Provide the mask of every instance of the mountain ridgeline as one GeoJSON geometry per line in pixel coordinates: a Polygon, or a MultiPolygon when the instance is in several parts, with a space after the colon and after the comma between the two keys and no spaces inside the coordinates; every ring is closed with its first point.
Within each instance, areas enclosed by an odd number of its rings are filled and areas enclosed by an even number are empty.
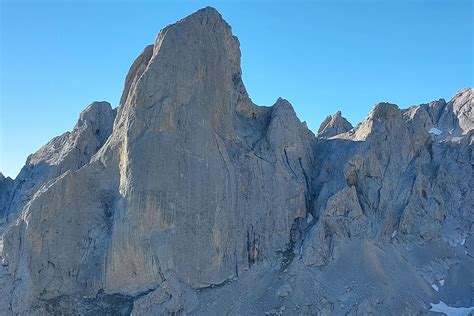
{"type": "Polygon", "coordinates": [[[119,106],[114,110],[108,102],[94,102],[82,112],[73,130],[53,139],[30,157],[15,180],[0,175],[0,315],[304,315],[429,314],[441,305],[456,309],[474,307],[474,154],[474,89],[461,89],[449,102],[441,100],[404,109],[388,103],[378,103],[364,121],[354,127],[338,112],[324,121],[316,136],[298,119],[290,103],[280,98],[270,107],[254,105],[242,81],[239,42],[216,9],[207,7],[161,30],[153,45],[147,46],[129,69],[119,106]]]}

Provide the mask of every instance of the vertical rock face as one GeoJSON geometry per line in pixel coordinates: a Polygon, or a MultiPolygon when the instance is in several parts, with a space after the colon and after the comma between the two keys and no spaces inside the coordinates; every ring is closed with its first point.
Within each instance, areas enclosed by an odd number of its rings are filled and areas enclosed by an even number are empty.
{"type": "Polygon", "coordinates": [[[204,9],[160,31],[145,71],[131,88],[120,109],[117,126],[127,133],[123,136],[120,163],[120,203],[115,211],[111,248],[107,265],[106,286],[111,292],[126,289],[132,293],[146,290],[161,282],[164,271],[173,270],[186,282],[196,288],[221,283],[256,262],[276,258],[275,251],[284,251],[289,241],[289,232],[295,218],[305,217],[307,186],[303,173],[311,167],[311,133],[301,125],[288,101],[280,100],[271,108],[261,108],[252,104],[241,81],[239,46],[228,25],[214,9],[204,9]],[[271,240],[264,239],[267,230],[276,233],[271,240]]]}
{"type": "Polygon", "coordinates": [[[91,104],[82,114],[73,131],[56,138],[29,157],[17,180],[0,177],[0,213],[4,220],[1,226],[0,314],[130,314],[139,315],[185,313],[214,315],[280,313],[304,314],[389,312],[394,313],[420,313],[439,297],[451,304],[468,304],[472,286],[472,236],[474,215],[472,133],[472,89],[463,90],[447,103],[442,100],[404,110],[387,103],[378,104],[363,122],[354,128],[338,112],[325,120],[316,138],[296,116],[289,102],[280,98],[270,107],[257,106],[251,101],[241,79],[239,42],[217,11],[207,7],[162,30],[153,45],[147,46],[130,68],[117,111],[104,101],[91,104]],[[458,291],[433,293],[430,284],[442,281],[458,291]],[[400,306],[389,299],[396,294],[406,302],[400,306]],[[369,286],[378,291],[368,293],[369,286]]]}
{"type": "MultiPolygon", "coordinates": [[[[50,166],[65,165],[66,172],[56,172],[53,180],[23,207],[19,220],[6,232],[4,256],[8,262],[8,269],[24,280],[14,288],[18,311],[25,307],[18,303],[23,300],[33,305],[36,300],[50,300],[66,295],[94,295],[100,291],[135,296],[170,282],[167,276],[171,270],[174,278],[192,288],[200,288],[222,283],[254,265],[276,262],[291,243],[290,231],[298,219],[304,218],[310,203],[310,178],[313,134],[298,120],[290,104],[281,98],[271,107],[258,107],[251,102],[241,80],[239,43],[219,13],[211,8],[206,8],[162,30],[153,47],[147,47],[131,68],[112,132],[107,133],[108,141],[89,141],[97,153],[88,151],[68,134],[56,139],[29,159],[29,165],[43,160],[50,166]],[[77,152],[85,155],[68,160],[71,145],[77,145],[77,152]]],[[[84,114],[75,130],[80,130],[81,122],[89,116],[84,114]]],[[[50,173],[45,171],[41,176],[48,178],[50,173]]]]}
{"type": "Polygon", "coordinates": [[[6,217],[6,207],[8,203],[8,201],[12,191],[13,182],[14,182],[11,178],[7,177],[5,177],[1,172],[0,175],[0,218],[6,217]]]}

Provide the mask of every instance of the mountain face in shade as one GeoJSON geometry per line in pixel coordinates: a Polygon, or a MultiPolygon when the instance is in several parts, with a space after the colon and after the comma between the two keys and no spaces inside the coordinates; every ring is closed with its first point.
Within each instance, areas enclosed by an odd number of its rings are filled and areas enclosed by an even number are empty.
{"type": "Polygon", "coordinates": [[[146,47],[130,68],[118,109],[105,102],[93,102],[83,113],[72,131],[55,138],[30,157],[15,181],[0,175],[0,315],[78,314],[83,315],[129,315],[196,314],[208,315],[315,314],[424,314],[441,301],[453,308],[473,306],[474,278],[474,220],[473,89],[463,89],[449,102],[441,100],[403,110],[389,103],[379,103],[364,121],[353,127],[339,112],[325,120],[316,137],[296,116],[290,102],[280,98],[270,108],[253,104],[242,82],[239,42],[216,9],[207,7],[161,30],[154,44],[146,47]]]}

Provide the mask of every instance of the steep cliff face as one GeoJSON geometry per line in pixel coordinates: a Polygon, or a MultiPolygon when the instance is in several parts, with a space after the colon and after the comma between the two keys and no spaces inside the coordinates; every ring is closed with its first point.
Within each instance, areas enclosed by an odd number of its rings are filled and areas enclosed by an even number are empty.
{"type": "Polygon", "coordinates": [[[240,53],[237,39],[231,33],[230,28],[216,11],[207,8],[161,31],[145,71],[131,89],[121,108],[113,137],[120,138],[120,202],[115,210],[111,248],[107,263],[106,288],[112,291],[127,289],[132,294],[154,287],[162,281],[165,271],[173,270],[188,284],[195,288],[221,283],[256,262],[276,259],[278,250],[284,251],[289,241],[289,232],[295,219],[305,216],[307,187],[303,172],[311,169],[311,133],[301,125],[288,102],[280,100],[271,108],[258,107],[252,104],[241,81],[240,53]],[[273,238],[266,238],[269,231],[274,232],[273,238]]]}
{"type": "Polygon", "coordinates": [[[174,313],[217,314],[314,313],[423,312],[440,298],[454,306],[472,306],[473,259],[471,255],[474,209],[472,88],[463,90],[449,102],[439,101],[403,110],[392,104],[379,104],[355,129],[339,112],[325,120],[316,138],[296,116],[289,102],[281,98],[271,107],[256,106],[250,99],[241,79],[239,42],[217,11],[207,7],[162,30],[153,45],[147,46],[130,68],[117,111],[104,102],[94,103],[83,112],[74,130],[56,138],[30,157],[16,180],[0,179],[0,209],[3,213],[0,279],[0,314],[127,314],[142,315],[174,313]],[[447,288],[458,290],[433,292],[430,283],[447,288]],[[402,304],[389,298],[399,294],[402,304]],[[368,286],[376,290],[363,291],[368,286]]]}
{"type": "Polygon", "coordinates": [[[1,172],[0,175],[0,218],[2,218],[6,217],[6,209],[12,190],[14,181],[10,178],[9,177],[5,177],[1,172]]]}
{"type": "Polygon", "coordinates": [[[206,8],[161,31],[153,47],[147,47],[131,68],[112,131],[106,142],[94,147],[94,155],[76,156],[68,161],[70,134],[65,134],[40,150],[28,163],[36,166],[38,161],[56,166],[60,160],[67,172],[41,172],[41,177],[53,179],[35,194],[23,208],[17,222],[6,232],[3,255],[16,279],[22,279],[14,288],[18,311],[27,305],[18,303],[25,300],[31,305],[66,295],[95,295],[100,292],[137,296],[169,281],[169,275],[194,289],[222,283],[256,264],[276,262],[291,244],[290,231],[297,221],[304,218],[310,201],[310,181],[308,177],[312,164],[312,142],[315,136],[301,124],[288,101],[280,99],[271,107],[258,107],[251,102],[241,80],[239,44],[227,24],[214,9],[206,8]]]}

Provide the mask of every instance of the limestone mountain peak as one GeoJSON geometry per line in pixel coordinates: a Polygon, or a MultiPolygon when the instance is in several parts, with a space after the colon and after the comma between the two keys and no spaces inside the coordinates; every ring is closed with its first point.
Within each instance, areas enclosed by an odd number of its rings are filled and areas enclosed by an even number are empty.
{"type": "Polygon", "coordinates": [[[55,138],[30,157],[16,180],[0,180],[0,315],[86,314],[151,315],[204,314],[208,315],[299,314],[427,314],[431,302],[443,301],[462,307],[472,303],[474,178],[472,166],[472,90],[464,90],[449,102],[439,101],[403,110],[390,103],[379,103],[364,121],[354,128],[338,111],[325,119],[316,137],[301,123],[288,100],[279,98],[273,106],[258,106],[251,101],[242,82],[239,42],[216,9],[207,7],[161,30],[154,44],[147,46],[129,69],[119,107],[115,110],[106,102],[94,102],[82,112],[73,130],[55,138]]]}
{"type": "Polygon", "coordinates": [[[334,114],[326,117],[326,118],[320,126],[318,130],[318,137],[324,137],[326,138],[331,137],[347,132],[353,128],[349,121],[343,117],[341,111],[338,111],[334,114]]]}

